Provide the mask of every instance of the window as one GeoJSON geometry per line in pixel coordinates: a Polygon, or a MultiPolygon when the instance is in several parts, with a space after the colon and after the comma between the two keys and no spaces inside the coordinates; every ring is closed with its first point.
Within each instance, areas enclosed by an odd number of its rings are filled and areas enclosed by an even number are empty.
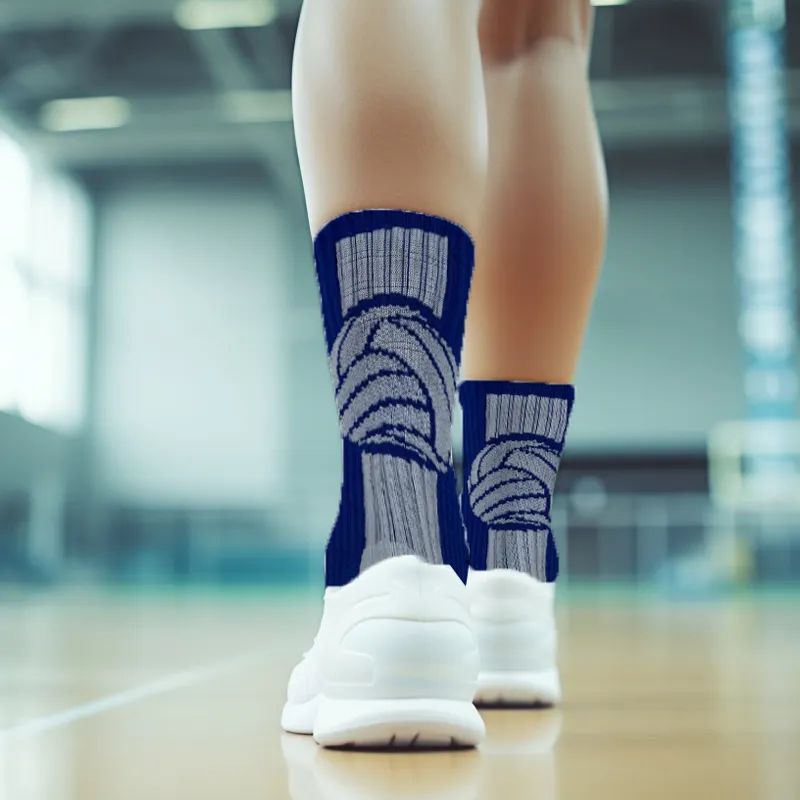
{"type": "Polygon", "coordinates": [[[24,256],[28,240],[29,217],[31,206],[31,169],[25,154],[17,144],[0,132],[0,201],[0,260],[6,261],[24,256]]]}
{"type": "Polygon", "coordinates": [[[73,430],[81,424],[83,412],[85,327],[89,231],[90,227],[88,200],[79,186],[65,177],[33,170],[24,153],[15,143],[0,133],[0,259],[0,410],[15,412],[35,423],[62,430],[73,430]]]}
{"type": "Polygon", "coordinates": [[[21,276],[10,262],[0,259],[0,410],[13,410],[16,406],[21,361],[24,356],[27,315],[27,288],[21,276]]]}

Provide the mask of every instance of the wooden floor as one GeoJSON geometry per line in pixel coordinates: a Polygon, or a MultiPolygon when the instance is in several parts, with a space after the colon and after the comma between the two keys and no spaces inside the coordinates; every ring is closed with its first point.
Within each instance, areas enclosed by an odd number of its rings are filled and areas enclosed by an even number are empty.
{"type": "Polygon", "coordinates": [[[384,754],[321,751],[307,738],[281,735],[278,722],[288,672],[314,633],[316,607],[296,599],[150,596],[85,596],[0,597],[0,800],[280,800],[408,798],[468,798],[560,800],[701,800],[793,800],[800,797],[800,607],[788,601],[656,605],[617,601],[567,603],[561,607],[562,661],[566,700],[560,711],[487,711],[488,742],[478,751],[384,754]]]}

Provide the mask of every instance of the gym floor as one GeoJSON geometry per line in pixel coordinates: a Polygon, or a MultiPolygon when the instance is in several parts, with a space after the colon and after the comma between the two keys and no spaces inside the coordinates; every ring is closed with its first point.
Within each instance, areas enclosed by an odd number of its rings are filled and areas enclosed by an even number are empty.
{"type": "Polygon", "coordinates": [[[557,710],[485,710],[488,739],[478,751],[367,753],[320,750],[310,738],[283,735],[278,724],[288,673],[315,633],[320,606],[303,594],[86,591],[78,593],[4,594],[0,603],[0,800],[136,800],[162,798],[282,800],[386,798],[588,800],[666,799],[789,800],[800,797],[800,606],[795,595],[676,602],[611,593],[562,592],[559,609],[565,703],[557,710]]]}

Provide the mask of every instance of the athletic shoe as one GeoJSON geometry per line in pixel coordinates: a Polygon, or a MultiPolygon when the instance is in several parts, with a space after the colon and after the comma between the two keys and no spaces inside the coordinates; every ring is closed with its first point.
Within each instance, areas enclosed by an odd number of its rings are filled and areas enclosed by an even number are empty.
{"type": "Polygon", "coordinates": [[[344,587],[325,591],[323,619],[313,646],[291,675],[281,726],[290,733],[311,734],[322,746],[391,747],[441,747],[477,745],[484,738],[485,726],[472,701],[477,687],[479,655],[471,624],[467,589],[448,565],[430,565],[411,555],[388,559],[372,567],[344,587]]]}
{"type": "Polygon", "coordinates": [[[496,569],[487,571],[470,571],[467,587],[473,624],[480,651],[480,671],[475,701],[479,705],[554,705],[561,701],[561,689],[557,665],[557,639],[554,612],[554,584],[541,582],[527,574],[512,570],[496,569]]]}

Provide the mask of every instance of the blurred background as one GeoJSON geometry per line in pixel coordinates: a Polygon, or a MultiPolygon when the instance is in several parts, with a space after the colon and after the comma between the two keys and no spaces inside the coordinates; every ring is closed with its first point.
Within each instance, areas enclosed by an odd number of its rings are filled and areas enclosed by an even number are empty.
{"type": "MultiPolygon", "coordinates": [[[[3,0],[0,4],[0,582],[47,585],[95,583],[320,586],[323,548],[335,515],[341,474],[339,442],[292,126],[290,83],[293,44],[301,0],[3,0]]],[[[579,395],[554,514],[566,587],[620,584],[684,594],[792,584],[800,578],[800,451],[794,280],[798,260],[789,165],[800,134],[800,2],[707,0],[599,1],[591,75],[611,186],[611,228],[605,268],[577,384],[579,395]]]]}

